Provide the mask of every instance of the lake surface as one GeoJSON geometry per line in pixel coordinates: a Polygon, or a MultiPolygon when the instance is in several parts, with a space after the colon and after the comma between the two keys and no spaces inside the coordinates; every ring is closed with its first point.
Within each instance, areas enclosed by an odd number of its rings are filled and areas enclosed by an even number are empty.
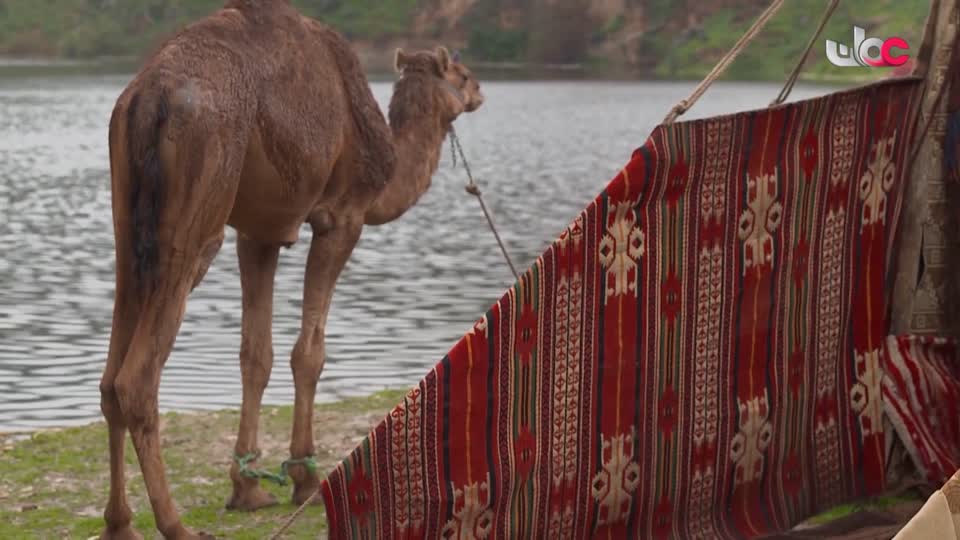
{"type": "MultiPolygon", "coordinates": [[[[107,138],[111,109],[129,76],[0,78],[0,431],[84,423],[100,418],[98,385],[111,329],[114,262],[107,138]]],[[[430,191],[400,221],[366,231],[339,281],[327,329],[327,362],[318,387],[318,400],[330,400],[415,384],[514,281],[474,199],[464,192],[464,170],[452,167],[448,146],[430,191]]],[[[483,85],[487,103],[479,112],[462,117],[455,125],[508,248],[521,268],[525,268],[610,180],[675,103],[690,92],[694,83],[492,82],[483,85]]],[[[241,400],[239,365],[241,306],[234,232],[228,229],[225,243],[204,281],[190,297],[185,320],[163,376],[159,402],[164,410],[238,408],[241,400]]],[[[311,233],[304,226],[299,243],[282,253],[276,280],[274,326],[275,367],[264,400],[267,404],[290,404],[294,393],[288,359],[299,328],[303,271],[311,233]]],[[[780,91],[777,84],[728,83],[715,85],[687,117],[699,117],[763,107],[780,91]]],[[[832,88],[807,86],[795,88],[793,99],[828,93],[832,88]]],[[[374,92],[384,108],[390,96],[390,84],[374,83],[374,92]]]]}

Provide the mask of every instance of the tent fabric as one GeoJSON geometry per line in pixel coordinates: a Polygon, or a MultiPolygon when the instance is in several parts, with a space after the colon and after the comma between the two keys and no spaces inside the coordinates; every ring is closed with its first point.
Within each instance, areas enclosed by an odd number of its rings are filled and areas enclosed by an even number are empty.
{"type": "Polygon", "coordinates": [[[888,327],[888,261],[914,129],[920,79],[890,81],[770,109],[659,126],[618,175],[363,442],[325,480],[322,489],[332,539],[495,538],[749,538],[784,530],[819,510],[884,489],[881,365],[888,327]]]}
{"type": "Polygon", "coordinates": [[[955,340],[925,336],[889,336],[884,362],[883,393],[884,411],[923,477],[933,486],[938,486],[947,481],[960,467],[960,358],[955,340]]]}

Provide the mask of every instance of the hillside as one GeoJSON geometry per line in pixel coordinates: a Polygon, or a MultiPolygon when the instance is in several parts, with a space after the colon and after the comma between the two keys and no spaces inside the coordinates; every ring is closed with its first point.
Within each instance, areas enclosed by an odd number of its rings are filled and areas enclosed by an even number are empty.
{"type": "MultiPolygon", "coordinates": [[[[768,2],[758,0],[292,0],[301,10],[330,24],[348,36],[374,69],[385,69],[393,46],[423,46],[441,43],[461,50],[473,61],[543,64],[582,64],[592,73],[651,78],[696,78],[702,76],[733,43],[768,2]]],[[[84,59],[102,57],[139,57],[171,32],[219,7],[224,0],[0,0],[0,55],[84,59]]],[[[787,0],[787,4],[729,71],[729,79],[778,79],[790,70],[822,13],[826,0],[787,0]]],[[[868,35],[883,37],[898,35],[918,47],[928,3],[923,0],[843,0],[822,38],[851,43],[853,23],[866,27],[868,35]]],[[[836,68],[825,61],[822,44],[818,44],[806,72],[812,76],[835,77],[863,76],[865,70],[836,68]]]]}

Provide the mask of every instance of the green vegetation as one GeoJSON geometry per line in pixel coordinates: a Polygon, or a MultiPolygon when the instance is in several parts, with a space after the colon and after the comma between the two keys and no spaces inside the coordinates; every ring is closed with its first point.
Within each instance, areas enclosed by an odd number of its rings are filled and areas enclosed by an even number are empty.
{"type": "MultiPolygon", "coordinates": [[[[25,538],[87,538],[98,535],[102,528],[102,513],[108,492],[107,437],[105,424],[99,423],[88,426],[54,431],[41,431],[25,438],[12,435],[0,436],[0,538],[11,540],[25,538]]],[[[220,538],[259,540],[270,536],[295,508],[289,503],[292,486],[280,487],[262,482],[281,501],[280,505],[253,513],[227,512],[223,506],[231,490],[228,474],[239,417],[238,410],[206,413],[172,413],[163,415],[161,422],[165,461],[174,497],[184,511],[182,517],[188,526],[214,534],[220,538]]],[[[385,391],[363,399],[354,399],[316,407],[314,429],[320,471],[330,471],[403,396],[403,392],[385,391]]],[[[259,466],[275,469],[286,456],[292,419],[291,407],[265,407],[262,414],[260,437],[263,454],[259,466]]],[[[149,538],[154,536],[155,525],[134,453],[128,437],[126,454],[128,493],[136,527],[149,538]]],[[[321,505],[305,511],[285,538],[315,538],[325,527],[325,515],[321,505]]]]}
{"type": "Polygon", "coordinates": [[[304,12],[323,20],[335,27],[350,39],[364,39],[379,40],[406,35],[408,31],[419,0],[336,0],[316,1],[304,0],[294,3],[299,5],[304,12]]]}
{"type": "Polygon", "coordinates": [[[806,522],[813,525],[822,525],[843,517],[852,514],[862,511],[872,511],[881,512],[892,508],[899,505],[905,505],[916,506],[918,510],[923,503],[918,497],[902,496],[882,495],[876,497],[857,502],[840,505],[808,519],[806,522]]]}
{"type": "Polygon", "coordinates": [[[601,42],[620,31],[625,26],[625,18],[622,14],[616,16],[609,20],[597,31],[591,36],[591,43],[597,43],[601,42]]]}
{"type": "MultiPolygon", "coordinates": [[[[700,79],[745,31],[769,2],[765,0],[744,0],[720,2],[685,0],[646,0],[642,6],[631,4],[624,13],[603,18],[590,16],[594,0],[479,0],[456,21],[433,15],[445,0],[292,0],[303,11],[336,27],[351,39],[383,48],[386,55],[394,44],[412,39],[465,44],[467,59],[497,62],[579,63],[595,69],[601,65],[608,75],[692,79],[700,79]]],[[[223,5],[223,0],[0,0],[0,55],[56,57],[76,59],[111,57],[138,58],[172,32],[223,5]]],[[[924,0],[843,0],[816,45],[804,71],[806,79],[868,79],[886,76],[887,70],[834,67],[825,60],[823,39],[852,43],[852,25],[862,25],[872,37],[904,36],[916,54],[930,3],[924,0]]],[[[820,18],[826,0],[790,0],[726,72],[729,79],[782,79],[794,66],[820,18]]]]}
{"type": "MultiPolygon", "coordinates": [[[[177,29],[216,10],[224,4],[224,0],[0,0],[0,54],[84,58],[108,56],[139,56],[177,29]]],[[[403,35],[409,30],[418,0],[294,0],[295,4],[306,14],[325,20],[351,38],[380,40],[403,35]]]]}
{"type": "Polygon", "coordinates": [[[468,47],[471,57],[488,61],[501,62],[515,60],[522,58],[528,42],[528,36],[526,32],[514,30],[503,30],[490,26],[474,29],[470,34],[468,47]]]}
{"type": "MultiPolygon", "coordinates": [[[[852,79],[884,77],[890,73],[885,69],[837,68],[826,60],[824,39],[830,39],[852,45],[854,23],[865,28],[868,35],[882,38],[901,36],[912,46],[909,54],[914,55],[919,46],[930,3],[922,0],[843,0],[839,5],[814,47],[803,73],[807,79],[834,78],[852,79]]],[[[795,66],[820,19],[827,1],[788,1],[730,67],[725,75],[726,79],[783,79],[795,66]]],[[[762,9],[763,1],[739,10],[729,8],[717,10],[704,20],[702,25],[673,38],[672,47],[659,47],[656,52],[665,56],[656,65],[654,73],[659,77],[697,79],[704,75],[753,22],[762,9]]]]}

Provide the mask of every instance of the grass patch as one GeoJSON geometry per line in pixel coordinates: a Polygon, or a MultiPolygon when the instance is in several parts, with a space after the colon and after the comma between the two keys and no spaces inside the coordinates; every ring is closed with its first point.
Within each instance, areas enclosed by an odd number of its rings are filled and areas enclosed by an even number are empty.
{"type": "Polygon", "coordinates": [[[805,523],[812,525],[823,525],[843,517],[862,511],[870,511],[883,512],[899,505],[912,504],[921,504],[922,500],[918,497],[885,495],[881,495],[861,501],[840,505],[818,514],[807,519],[805,523]]]}
{"type": "MultiPolygon", "coordinates": [[[[0,435],[0,538],[88,538],[100,534],[103,525],[102,516],[109,485],[107,430],[102,422],[88,426],[40,432],[29,435],[0,435]]],[[[223,508],[232,488],[228,475],[239,418],[238,410],[200,413],[170,413],[162,416],[161,431],[167,474],[186,526],[224,538],[257,540],[269,537],[295,508],[290,504],[291,486],[282,487],[263,482],[282,504],[254,513],[228,512],[223,508]]],[[[314,434],[320,471],[329,471],[403,398],[403,391],[383,391],[372,396],[317,406],[314,417],[314,434]]],[[[260,425],[261,466],[276,470],[287,456],[292,417],[292,407],[264,407],[260,425]]],[[[127,465],[128,495],[136,527],[149,538],[157,537],[154,520],[134,452],[128,436],[125,458],[127,465]]],[[[284,538],[316,538],[326,527],[323,508],[319,505],[306,511],[284,538]]]]}

